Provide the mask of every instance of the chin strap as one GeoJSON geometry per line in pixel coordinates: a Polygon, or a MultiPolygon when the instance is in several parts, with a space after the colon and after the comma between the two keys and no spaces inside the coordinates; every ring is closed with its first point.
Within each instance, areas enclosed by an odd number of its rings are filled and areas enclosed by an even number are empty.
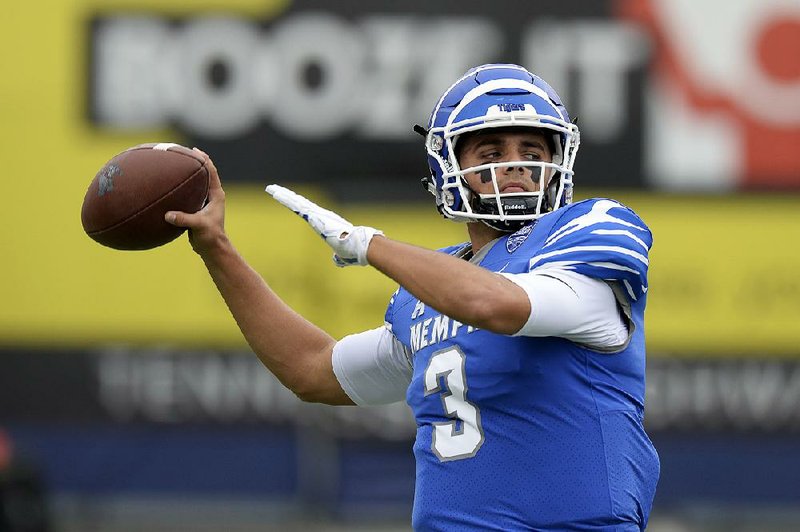
{"type": "MultiPolygon", "coordinates": [[[[469,192],[470,196],[468,199],[470,206],[475,213],[481,214],[500,215],[498,206],[495,196],[487,197],[483,197],[471,188],[463,177],[461,177],[462,186],[469,192]]],[[[506,214],[536,214],[537,198],[529,196],[522,196],[516,197],[511,194],[506,197],[501,197],[501,203],[506,214]]],[[[480,221],[486,225],[502,232],[515,232],[531,220],[505,220],[507,221],[481,219],[480,221]]]]}
{"type": "Polygon", "coordinates": [[[413,131],[419,134],[425,138],[427,138],[429,131],[422,126],[416,123],[413,127],[413,131]]]}
{"type": "MultiPolygon", "coordinates": [[[[538,201],[536,197],[527,196],[521,197],[510,197],[501,198],[503,209],[507,214],[535,214],[538,201]]],[[[503,232],[515,232],[532,220],[493,220],[481,219],[480,221],[493,228],[503,232]]],[[[478,213],[483,214],[498,214],[498,207],[496,199],[492,198],[479,198],[477,202],[473,200],[473,210],[478,213]]]]}

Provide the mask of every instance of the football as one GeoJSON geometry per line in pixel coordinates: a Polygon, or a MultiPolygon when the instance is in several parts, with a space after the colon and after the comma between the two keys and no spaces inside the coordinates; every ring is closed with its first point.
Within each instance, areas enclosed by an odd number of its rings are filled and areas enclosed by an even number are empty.
{"type": "Polygon", "coordinates": [[[81,213],[83,229],[92,239],[105,246],[120,250],[143,250],[157,247],[176,239],[185,229],[171,225],[164,220],[165,212],[172,210],[194,213],[202,208],[207,198],[209,183],[209,173],[202,155],[186,147],[172,143],[150,143],[132,147],[115,156],[102,167],[91,182],[84,198],[81,213]]]}

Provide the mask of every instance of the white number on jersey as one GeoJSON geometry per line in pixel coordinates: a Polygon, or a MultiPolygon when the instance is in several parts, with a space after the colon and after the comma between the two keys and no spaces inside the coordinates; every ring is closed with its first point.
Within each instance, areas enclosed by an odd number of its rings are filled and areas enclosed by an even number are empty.
{"type": "Polygon", "coordinates": [[[467,386],[465,370],[465,354],[457,347],[451,347],[433,354],[425,371],[425,396],[437,393],[441,394],[442,405],[447,416],[453,418],[454,421],[435,423],[432,438],[432,448],[441,461],[456,460],[473,457],[484,441],[484,435],[482,430],[479,410],[466,399],[467,386]],[[445,381],[445,389],[439,383],[443,377],[445,381]]]}

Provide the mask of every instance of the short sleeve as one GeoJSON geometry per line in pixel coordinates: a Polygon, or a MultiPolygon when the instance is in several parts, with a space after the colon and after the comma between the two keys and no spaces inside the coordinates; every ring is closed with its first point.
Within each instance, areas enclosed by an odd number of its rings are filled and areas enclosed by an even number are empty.
{"type": "Polygon", "coordinates": [[[411,380],[412,370],[407,350],[394,336],[388,328],[384,326],[378,328],[344,337],[334,346],[332,358],[333,370],[345,393],[359,406],[387,404],[404,400],[406,392],[411,380]]]}
{"type": "Polygon", "coordinates": [[[529,271],[543,272],[549,269],[570,270],[594,279],[619,282],[633,302],[647,293],[647,273],[649,265],[649,251],[652,245],[652,234],[642,220],[630,209],[615,201],[603,198],[577,204],[566,212],[555,226],[539,251],[529,261],[529,271]]]}
{"type": "Polygon", "coordinates": [[[551,269],[546,273],[539,273],[535,271],[519,274],[500,273],[526,291],[531,305],[531,313],[529,319],[514,336],[530,336],[537,337],[552,336],[564,338],[598,351],[610,353],[617,352],[627,346],[632,330],[625,323],[617,307],[617,301],[611,288],[606,282],[591,278],[572,271],[559,271],[551,269]]]}

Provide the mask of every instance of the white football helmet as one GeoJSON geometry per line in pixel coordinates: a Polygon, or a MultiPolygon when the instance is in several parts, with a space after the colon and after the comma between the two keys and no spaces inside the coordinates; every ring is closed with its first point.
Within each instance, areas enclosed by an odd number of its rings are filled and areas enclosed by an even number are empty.
{"type": "Polygon", "coordinates": [[[426,135],[426,145],[431,175],[423,180],[424,185],[435,196],[438,209],[444,217],[459,221],[479,221],[505,232],[515,231],[528,222],[572,202],[573,165],[579,145],[579,129],[572,122],[558,95],[544,80],[520,66],[511,64],[488,64],[471,69],[445,92],[436,105],[430,117],[427,131],[414,128],[426,135]],[[487,129],[488,128],[536,128],[552,140],[553,162],[535,161],[513,161],[495,162],[467,168],[460,167],[455,148],[461,135],[487,129]],[[496,170],[504,167],[530,167],[533,179],[540,179],[538,192],[499,193],[496,170]],[[479,171],[493,180],[494,193],[478,194],[469,187],[463,175],[479,171]]]}

